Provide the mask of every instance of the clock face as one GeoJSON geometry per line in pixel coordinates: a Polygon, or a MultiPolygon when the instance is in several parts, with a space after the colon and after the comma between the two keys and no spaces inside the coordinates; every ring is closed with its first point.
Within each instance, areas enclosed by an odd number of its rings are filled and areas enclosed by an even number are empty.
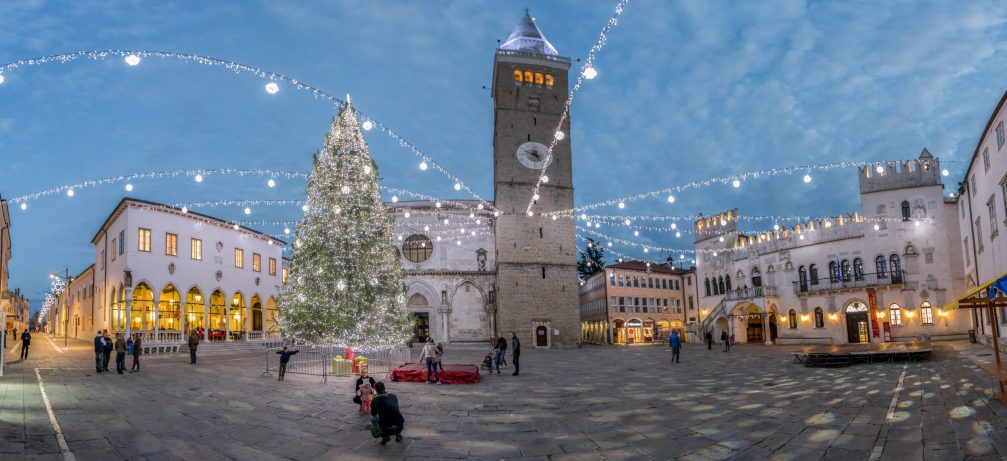
{"type": "Polygon", "coordinates": [[[516,152],[516,156],[520,163],[527,168],[540,170],[545,167],[546,161],[549,154],[549,150],[547,146],[537,142],[526,142],[519,147],[516,152]]]}

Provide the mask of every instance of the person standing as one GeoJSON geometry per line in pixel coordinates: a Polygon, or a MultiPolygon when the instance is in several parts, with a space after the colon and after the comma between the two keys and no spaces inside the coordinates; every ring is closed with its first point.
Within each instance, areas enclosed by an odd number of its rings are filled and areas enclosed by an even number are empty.
{"type": "Polygon", "coordinates": [[[503,336],[499,336],[497,340],[496,349],[495,364],[496,370],[498,375],[500,375],[500,369],[502,362],[503,362],[507,347],[507,343],[503,336]]]}
{"type": "Polygon", "coordinates": [[[517,336],[516,337],[516,332],[512,332],[512,361],[514,365],[514,372],[511,374],[514,376],[519,376],[519,365],[520,349],[521,345],[519,340],[517,336]]]}
{"type": "Polygon", "coordinates": [[[28,354],[31,340],[31,336],[28,330],[26,328],[21,336],[22,345],[21,350],[21,356],[20,358],[25,360],[28,358],[28,354]]]}
{"type": "Polygon", "coordinates": [[[430,376],[432,371],[434,378],[434,382],[440,385],[439,372],[435,360],[437,353],[437,349],[432,338],[431,337],[423,349],[420,358],[421,362],[425,362],[427,371],[426,374],[426,383],[431,383],[430,376]]]}
{"type": "Polygon", "coordinates": [[[139,334],[134,334],[135,337],[133,341],[133,348],[132,352],[133,356],[133,361],[131,369],[131,372],[140,372],[140,357],[142,354],[142,342],[141,338],[139,334]]]}
{"type": "Polygon", "coordinates": [[[125,357],[127,350],[126,342],[120,335],[120,333],[115,333],[115,340],[114,347],[116,354],[116,366],[117,374],[123,374],[125,370],[125,357]]]}
{"type": "Polygon", "coordinates": [[[363,363],[360,366],[360,377],[356,380],[355,387],[355,392],[360,404],[360,414],[369,414],[371,410],[371,401],[373,400],[374,392],[374,387],[376,383],[373,378],[368,376],[367,364],[363,363]]]}
{"type": "Polygon", "coordinates": [[[705,340],[707,344],[708,348],[708,350],[712,350],[713,337],[711,331],[707,331],[705,334],[705,340]]]}
{"type": "Polygon", "coordinates": [[[190,364],[197,364],[197,348],[200,340],[195,331],[192,331],[188,339],[188,346],[190,354],[190,364]]]}
{"type": "Polygon", "coordinates": [[[671,335],[669,340],[669,344],[671,348],[672,352],[672,362],[679,363],[680,353],[682,342],[678,330],[674,330],[671,335]]]}
{"type": "Polygon", "coordinates": [[[442,343],[436,343],[436,355],[435,359],[436,365],[440,372],[443,372],[444,370],[442,362],[442,358],[444,354],[444,347],[442,343]]]}
{"type": "Polygon", "coordinates": [[[96,366],[96,372],[100,374],[104,368],[104,339],[101,333],[101,330],[98,330],[94,339],[94,347],[96,366]]]}
{"type": "Polygon", "coordinates": [[[729,351],[730,348],[729,337],[726,331],[727,330],[721,332],[721,338],[720,338],[724,345],[724,347],[723,351],[725,352],[729,351]]]}
{"type": "Polygon", "coordinates": [[[114,348],[114,342],[110,336],[107,330],[103,330],[103,334],[104,346],[103,351],[104,355],[103,370],[107,372],[110,371],[108,367],[111,360],[111,354],[114,348]]]}
{"type": "Polygon", "coordinates": [[[297,354],[299,350],[288,351],[288,347],[284,345],[281,351],[276,351],[276,353],[280,355],[280,363],[278,373],[278,381],[282,381],[284,378],[287,366],[291,356],[297,354]]]}
{"type": "Polygon", "coordinates": [[[372,424],[377,426],[381,432],[381,445],[385,445],[390,440],[390,436],[394,435],[396,442],[401,442],[402,438],[401,434],[404,428],[404,419],[399,409],[397,398],[394,394],[386,393],[384,382],[378,382],[373,386],[377,394],[372,401],[371,406],[372,424]]]}

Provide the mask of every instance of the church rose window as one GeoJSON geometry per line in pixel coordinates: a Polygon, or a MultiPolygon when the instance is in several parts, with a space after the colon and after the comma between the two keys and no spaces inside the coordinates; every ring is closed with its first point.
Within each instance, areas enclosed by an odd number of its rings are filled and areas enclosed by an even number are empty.
{"type": "Polygon", "coordinates": [[[432,242],[426,236],[420,235],[412,235],[405,240],[402,246],[402,252],[406,259],[415,263],[420,263],[429,259],[432,254],[432,242]]]}

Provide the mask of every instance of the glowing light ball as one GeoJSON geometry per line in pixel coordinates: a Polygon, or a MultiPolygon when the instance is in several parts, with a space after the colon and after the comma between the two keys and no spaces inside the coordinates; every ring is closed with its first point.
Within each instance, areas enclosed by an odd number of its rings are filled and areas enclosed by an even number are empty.
{"type": "Polygon", "coordinates": [[[542,182],[544,183],[548,183],[549,181],[549,177],[547,175],[543,175],[542,178],[542,182]]]}
{"type": "Polygon", "coordinates": [[[284,234],[287,235],[291,234],[290,233],[290,229],[289,228],[285,228],[284,230],[284,234]]]}
{"type": "Polygon", "coordinates": [[[270,188],[274,188],[276,184],[275,180],[273,179],[269,179],[267,182],[267,186],[270,188]]]}
{"type": "Polygon", "coordinates": [[[732,186],[735,188],[739,188],[741,184],[740,180],[735,179],[735,180],[732,181],[732,186]]]}
{"type": "Polygon", "coordinates": [[[556,133],[554,135],[556,140],[561,141],[564,139],[565,139],[565,133],[562,131],[556,131],[556,133]]]}
{"type": "Polygon", "coordinates": [[[238,224],[234,224],[233,229],[235,230],[239,230],[239,226],[238,224]]]}
{"type": "Polygon", "coordinates": [[[133,185],[128,183],[125,186],[125,190],[128,191],[132,191],[133,189],[133,185]]]}
{"type": "Polygon", "coordinates": [[[625,207],[625,203],[623,202],[619,202],[618,204],[618,208],[620,209],[624,209],[625,207]]]}
{"type": "Polygon", "coordinates": [[[203,176],[199,174],[197,174],[194,178],[194,179],[197,183],[201,183],[203,180],[203,176]]]}
{"type": "Polygon", "coordinates": [[[182,213],[184,214],[188,213],[188,211],[187,207],[183,206],[181,209],[182,213]]]}
{"type": "Polygon", "coordinates": [[[879,174],[883,173],[884,171],[884,167],[881,165],[877,165],[875,169],[875,171],[879,174]]]}
{"type": "Polygon", "coordinates": [[[531,217],[535,215],[534,214],[532,211],[528,211],[527,214],[527,216],[531,217]]]}
{"type": "Polygon", "coordinates": [[[0,75],[0,84],[3,84],[5,80],[5,78],[1,73],[0,75]]]}
{"type": "Polygon", "coordinates": [[[27,208],[27,203],[21,203],[20,205],[20,209],[22,210],[26,210],[27,208]]]}
{"type": "Polygon", "coordinates": [[[279,87],[277,83],[273,82],[270,82],[265,85],[265,91],[269,94],[275,94],[279,91],[279,87]]]}
{"type": "Polygon", "coordinates": [[[808,174],[807,174],[803,176],[803,179],[804,183],[810,183],[812,179],[810,175],[808,174]]]}
{"type": "Polygon", "coordinates": [[[672,195],[669,195],[667,199],[668,203],[675,203],[676,198],[672,195]]]}
{"type": "Polygon", "coordinates": [[[535,193],[537,194],[533,194],[533,200],[538,201],[540,197],[539,194],[535,193]]]}
{"type": "Polygon", "coordinates": [[[634,231],[634,236],[638,236],[637,237],[639,236],[639,231],[634,231]]]}
{"type": "Polygon", "coordinates": [[[681,236],[681,232],[676,231],[675,236],[676,238],[680,238],[681,236]]]}
{"type": "Polygon", "coordinates": [[[584,70],[583,74],[586,79],[591,80],[595,78],[598,74],[597,70],[592,66],[593,67],[588,67],[584,70]]]}
{"type": "Polygon", "coordinates": [[[138,55],[134,54],[130,54],[124,57],[124,59],[125,63],[130,66],[134,66],[138,65],[141,61],[141,59],[138,55]]]}
{"type": "Polygon", "coordinates": [[[362,125],[363,129],[366,131],[370,131],[374,126],[373,122],[370,120],[365,120],[362,125]]]}
{"type": "Polygon", "coordinates": [[[244,214],[246,215],[250,215],[251,213],[251,209],[247,207],[245,208],[244,209],[244,214]]]}
{"type": "MultiPolygon", "coordinates": [[[[942,173],[943,176],[949,176],[950,173],[948,169],[943,169],[941,173],[942,173]]],[[[0,82],[2,82],[2,76],[0,76],[0,82]]]]}
{"type": "Polygon", "coordinates": [[[302,206],[302,211],[306,213],[309,211],[309,208],[307,204],[306,204],[302,206]]]}
{"type": "Polygon", "coordinates": [[[773,224],[775,225],[773,227],[774,231],[778,231],[780,228],[781,227],[777,224],[773,224]]]}
{"type": "Polygon", "coordinates": [[[391,200],[393,203],[397,203],[399,200],[400,199],[396,196],[392,196],[391,200]]]}
{"type": "Polygon", "coordinates": [[[67,190],[66,195],[69,197],[73,197],[75,193],[73,189],[72,188],[67,190]]]}
{"type": "Polygon", "coordinates": [[[454,189],[457,191],[460,191],[462,187],[462,185],[461,184],[456,182],[454,185],[454,189]]]}
{"type": "Polygon", "coordinates": [[[428,164],[424,161],[420,163],[419,167],[421,171],[426,171],[428,168],[428,164]]]}

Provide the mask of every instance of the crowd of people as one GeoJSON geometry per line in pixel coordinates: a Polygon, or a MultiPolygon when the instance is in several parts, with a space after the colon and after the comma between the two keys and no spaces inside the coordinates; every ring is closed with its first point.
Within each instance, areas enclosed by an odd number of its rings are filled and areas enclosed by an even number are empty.
{"type": "Polygon", "coordinates": [[[128,336],[123,333],[115,333],[114,338],[109,334],[108,330],[99,330],[93,340],[96,370],[97,373],[110,372],[109,367],[113,351],[115,354],[116,373],[123,374],[126,368],[125,359],[127,354],[133,357],[130,373],[140,372],[140,357],[143,353],[143,342],[142,337],[138,332],[128,336]]]}

